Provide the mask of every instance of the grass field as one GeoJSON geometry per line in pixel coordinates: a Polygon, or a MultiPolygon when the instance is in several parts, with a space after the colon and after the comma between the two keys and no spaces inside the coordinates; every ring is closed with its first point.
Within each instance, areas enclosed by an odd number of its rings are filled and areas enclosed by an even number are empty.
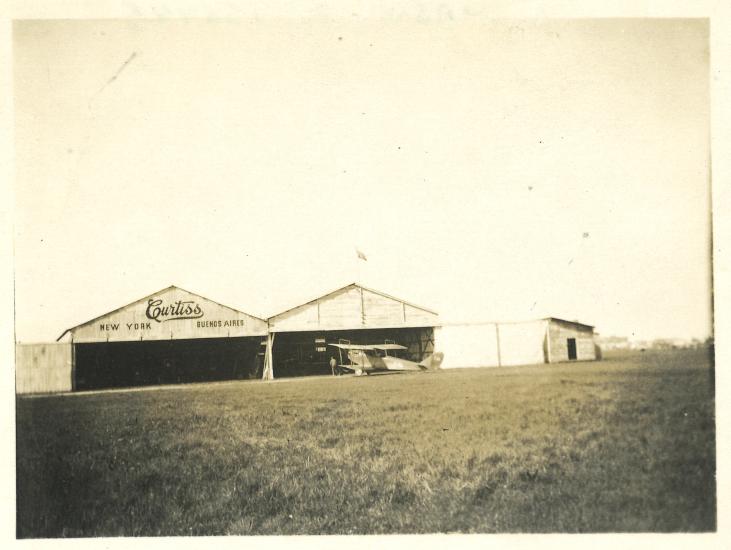
{"type": "Polygon", "coordinates": [[[712,531],[716,528],[714,403],[711,364],[705,350],[639,353],[599,362],[544,366],[444,371],[434,373],[209,384],[136,391],[17,399],[17,535],[21,537],[172,535],[493,532],[639,532],[712,531]]]}

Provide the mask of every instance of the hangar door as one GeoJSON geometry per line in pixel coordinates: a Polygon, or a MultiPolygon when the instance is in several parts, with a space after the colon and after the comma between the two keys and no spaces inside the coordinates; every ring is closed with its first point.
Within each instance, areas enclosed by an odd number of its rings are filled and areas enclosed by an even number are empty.
{"type": "Polygon", "coordinates": [[[197,382],[231,380],[257,377],[261,375],[261,337],[234,337],[230,338],[218,338],[90,343],[74,344],[75,359],[74,378],[74,390],[83,390],[197,382]]]}

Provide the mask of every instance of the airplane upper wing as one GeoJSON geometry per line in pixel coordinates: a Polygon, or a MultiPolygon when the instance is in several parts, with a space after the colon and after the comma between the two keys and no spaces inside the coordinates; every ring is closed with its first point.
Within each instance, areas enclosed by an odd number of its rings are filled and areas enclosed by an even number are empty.
{"type": "Polygon", "coordinates": [[[364,345],[350,344],[343,344],[329,343],[328,345],[342,349],[349,350],[371,350],[375,349],[375,346],[364,345]]]}
{"type": "Polygon", "coordinates": [[[376,345],[374,345],[370,346],[374,349],[383,350],[404,350],[409,349],[405,346],[404,346],[396,344],[380,344],[376,345]]]}

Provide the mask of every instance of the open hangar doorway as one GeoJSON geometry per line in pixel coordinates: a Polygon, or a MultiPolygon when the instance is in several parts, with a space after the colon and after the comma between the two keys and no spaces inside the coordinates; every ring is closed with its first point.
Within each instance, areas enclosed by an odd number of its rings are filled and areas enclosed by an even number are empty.
{"type": "Polygon", "coordinates": [[[408,348],[404,353],[404,358],[419,362],[434,352],[434,330],[430,327],[406,328],[394,328],[317,331],[285,332],[275,333],[272,349],[274,378],[282,378],[332,374],[329,362],[331,357],[335,357],[338,364],[347,363],[347,355],[333,346],[327,345],[345,341],[350,343],[363,345],[390,342],[402,345],[408,348]]]}
{"type": "Polygon", "coordinates": [[[74,343],[74,360],[73,384],[74,390],[90,390],[155,385],[247,379],[260,377],[263,361],[262,337],[233,337],[229,338],[213,338],[154,340],[116,342],[74,343]]]}

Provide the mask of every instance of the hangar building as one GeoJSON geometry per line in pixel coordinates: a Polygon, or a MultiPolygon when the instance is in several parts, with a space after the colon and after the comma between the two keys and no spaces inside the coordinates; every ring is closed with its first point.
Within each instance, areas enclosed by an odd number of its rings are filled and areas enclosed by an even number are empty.
{"type": "Polygon", "coordinates": [[[71,357],[71,388],[77,390],[246,378],[256,371],[263,359],[262,343],[266,340],[268,323],[264,320],[223,305],[175,286],[174,285],[65,331],[58,340],[67,339],[71,357]]]}
{"type": "Polygon", "coordinates": [[[269,342],[265,378],[331,372],[328,363],[331,356],[335,356],[339,362],[343,362],[336,349],[326,344],[342,341],[354,344],[375,344],[391,340],[407,347],[407,353],[412,360],[420,361],[434,351],[434,328],[439,325],[438,313],[358,284],[353,283],[269,318],[269,342]]]}
{"type": "Polygon", "coordinates": [[[356,283],[352,283],[266,319],[245,313],[175,286],[169,287],[67,330],[53,344],[16,344],[16,393],[46,393],[148,385],[255,378],[265,379],[330,373],[329,360],[333,356],[342,364],[343,358],[334,343],[369,344],[393,342],[407,347],[406,358],[420,362],[436,351],[444,353],[443,368],[522,365],[596,359],[593,326],[551,317],[528,322],[504,323],[443,324],[436,312],[356,283]]]}

